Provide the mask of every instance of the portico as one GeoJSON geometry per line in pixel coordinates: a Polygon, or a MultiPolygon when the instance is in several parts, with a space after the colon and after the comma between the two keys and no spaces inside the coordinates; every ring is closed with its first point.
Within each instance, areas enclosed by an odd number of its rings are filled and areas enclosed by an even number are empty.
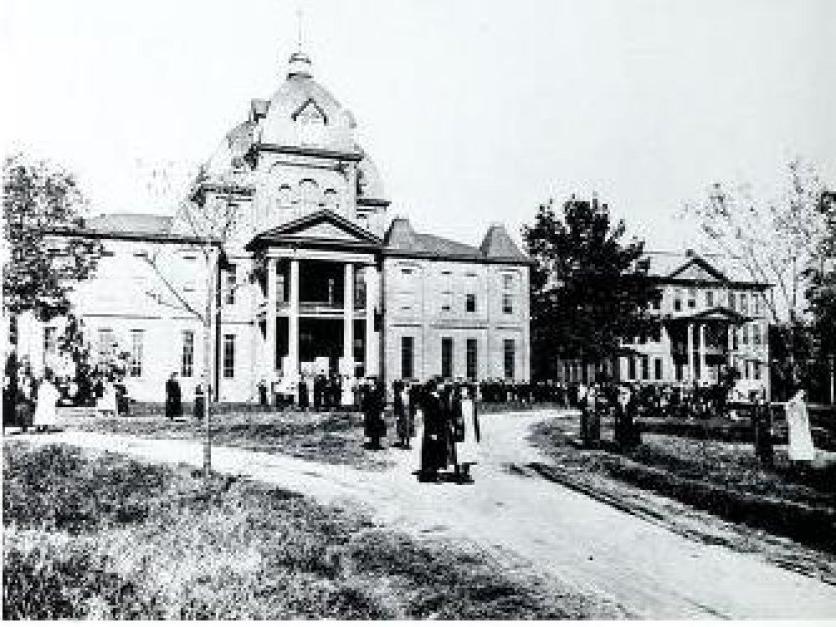
{"type": "Polygon", "coordinates": [[[301,373],[335,372],[345,375],[378,375],[380,367],[380,331],[375,324],[375,316],[380,315],[379,260],[381,243],[374,235],[329,210],[324,210],[256,236],[248,246],[260,255],[259,281],[261,298],[256,307],[256,323],[261,331],[260,366],[265,380],[286,385],[289,392],[301,373]]]}
{"type": "Polygon", "coordinates": [[[675,318],[667,322],[667,332],[671,339],[674,361],[683,368],[683,380],[692,383],[718,383],[722,365],[735,366],[735,353],[738,347],[735,330],[746,319],[735,311],[719,307],[695,315],[675,318]]]}

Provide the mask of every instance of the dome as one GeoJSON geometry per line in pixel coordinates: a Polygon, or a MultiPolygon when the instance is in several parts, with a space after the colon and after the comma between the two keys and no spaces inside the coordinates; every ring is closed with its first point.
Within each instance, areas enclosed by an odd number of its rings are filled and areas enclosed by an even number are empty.
{"type": "Polygon", "coordinates": [[[232,129],[224,138],[216,150],[205,165],[205,172],[210,175],[223,174],[236,167],[249,151],[253,143],[253,135],[256,125],[252,122],[243,122],[232,129]]]}
{"type": "Polygon", "coordinates": [[[384,192],[381,178],[376,166],[370,157],[366,153],[358,165],[359,173],[358,172],[359,179],[358,183],[359,187],[359,195],[361,198],[374,199],[384,199],[384,192]]]}
{"type": "Polygon", "coordinates": [[[342,106],[332,94],[313,79],[310,59],[302,52],[294,52],[290,58],[286,80],[272,96],[265,116],[261,123],[259,139],[260,143],[289,146],[306,146],[348,152],[354,148],[353,137],[354,119],[350,112],[342,106]]]}

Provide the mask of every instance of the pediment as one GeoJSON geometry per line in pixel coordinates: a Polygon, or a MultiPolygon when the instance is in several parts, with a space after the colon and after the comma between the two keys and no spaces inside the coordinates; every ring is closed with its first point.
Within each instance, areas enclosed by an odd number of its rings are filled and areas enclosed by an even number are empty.
{"type": "Polygon", "coordinates": [[[250,250],[276,244],[292,243],[301,246],[308,245],[312,246],[333,245],[352,248],[380,248],[383,242],[372,233],[348,219],[328,209],[324,209],[275,227],[256,236],[246,247],[250,250]]]}
{"type": "Polygon", "coordinates": [[[721,283],[726,281],[726,277],[719,271],[701,258],[695,257],[669,275],[669,278],[673,278],[692,281],[721,283]]]}
{"type": "Polygon", "coordinates": [[[298,237],[305,238],[356,241],[357,236],[334,224],[329,222],[324,221],[298,230],[293,233],[298,237]]]}

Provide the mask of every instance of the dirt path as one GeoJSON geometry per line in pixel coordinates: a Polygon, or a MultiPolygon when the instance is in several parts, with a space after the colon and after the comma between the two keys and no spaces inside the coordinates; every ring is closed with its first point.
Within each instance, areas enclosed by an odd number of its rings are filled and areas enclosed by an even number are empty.
{"type": "MultiPolygon", "coordinates": [[[[393,449],[375,454],[391,457],[396,463],[392,469],[379,473],[226,447],[213,449],[213,466],[219,472],[241,475],[281,486],[329,502],[347,499],[363,503],[378,521],[420,533],[461,536],[488,549],[509,568],[530,566],[582,591],[599,595],[631,616],[652,619],[727,618],[836,618],[836,587],[768,564],[757,556],[738,553],[724,547],[701,544],[541,478],[510,472],[509,467],[546,459],[525,440],[531,425],[549,415],[539,412],[485,416],[482,463],[474,470],[475,485],[419,484],[411,473],[416,467],[417,453],[393,449]]],[[[142,439],[91,433],[67,432],[17,438],[40,443],[58,442],[129,454],[150,461],[201,465],[201,445],[196,442],[142,439]]]]}

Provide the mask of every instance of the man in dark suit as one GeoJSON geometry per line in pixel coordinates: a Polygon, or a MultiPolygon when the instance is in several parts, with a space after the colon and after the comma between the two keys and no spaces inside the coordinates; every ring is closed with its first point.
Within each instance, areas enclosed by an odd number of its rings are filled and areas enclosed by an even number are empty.
{"type": "Polygon", "coordinates": [[[166,397],[165,400],[165,415],[170,419],[178,418],[182,416],[181,388],[177,379],[177,373],[173,371],[166,383],[165,390],[166,397]]]}

